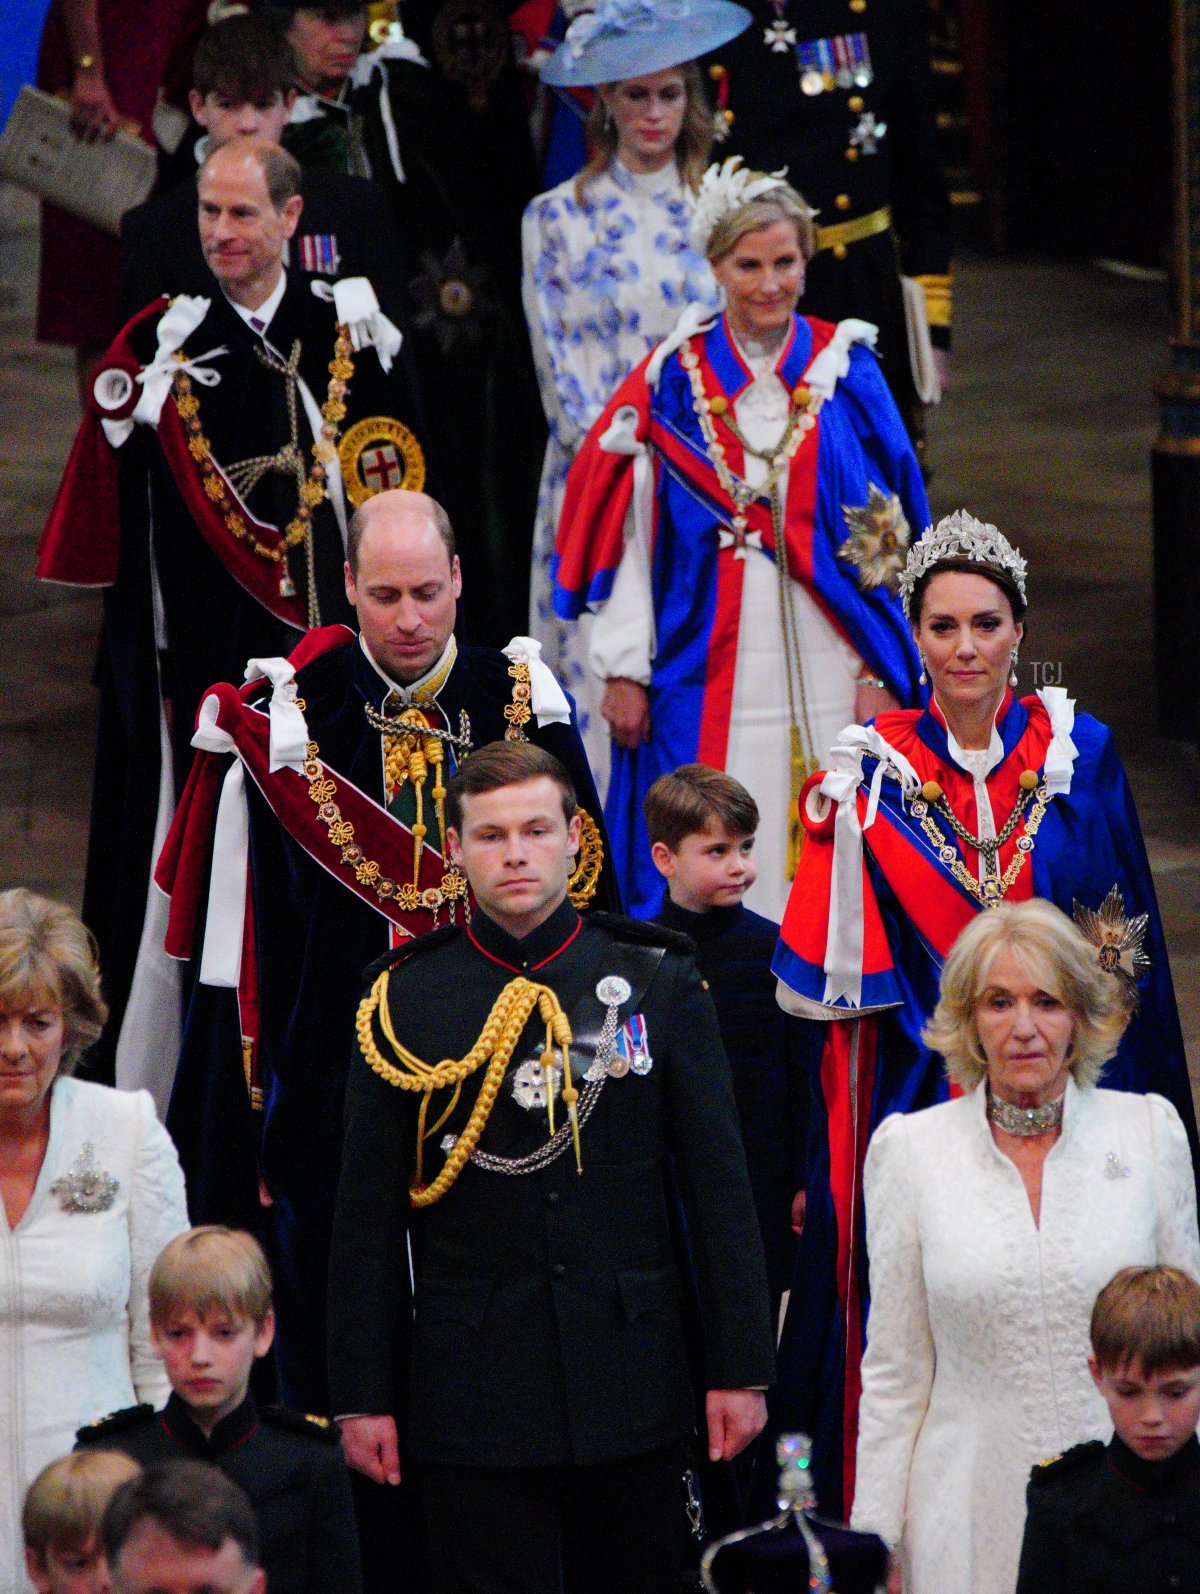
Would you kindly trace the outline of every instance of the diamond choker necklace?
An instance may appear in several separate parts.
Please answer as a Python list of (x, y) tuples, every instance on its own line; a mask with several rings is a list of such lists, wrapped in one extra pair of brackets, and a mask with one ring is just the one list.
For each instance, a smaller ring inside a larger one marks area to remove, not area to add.
[(1013, 1136), (1028, 1137), (1042, 1134), (1061, 1128), (1065, 1096), (1046, 1104), (1032, 1108), (1020, 1108), (994, 1095), (989, 1086), (987, 1096), (987, 1116), (989, 1121)]

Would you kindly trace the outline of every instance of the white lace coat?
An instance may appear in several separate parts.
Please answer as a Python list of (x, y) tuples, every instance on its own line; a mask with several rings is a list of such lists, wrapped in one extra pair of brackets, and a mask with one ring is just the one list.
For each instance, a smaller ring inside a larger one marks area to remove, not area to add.
[(864, 1364), (853, 1525), (902, 1543), (906, 1594), (1014, 1594), (1024, 1516), (1025, 1488), (1032, 1465), (1086, 1439), (1110, 1437), (1112, 1427), (1087, 1369), (1089, 1319), (1098, 1290), (1123, 1266), (1161, 1262), (1200, 1274), (1195, 1187), (1186, 1135), (1175, 1108), (1159, 1096), (1077, 1088), (1068, 1084), (1063, 1131), (1044, 1164), (1040, 1227), (1036, 1227), (1020, 1173), (996, 1146), (986, 1122), (983, 1090), (921, 1112), (885, 1119), (871, 1139), (864, 1177), (872, 1300)]
[[(165, 1242), (187, 1227), (184, 1181), (174, 1146), (158, 1121), (149, 1092), (128, 1093), (62, 1077), (52, 1085), (49, 1144), (30, 1205), (13, 1230), (0, 1203), (0, 1594), (27, 1594), (19, 1515), (25, 1487), (45, 1464), (72, 1449), (76, 1430), (89, 1421), (142, 1400), (161, 1405), (169, 1392), (165, 1371), (150, 1349), (146, 1278)], [(68, 1212), (50, 1186), (69, 1171), (87, 1141), (92, 1143), (99, 1168), (119, 1181), (112, 1206), (101, 1212)]]
[(606, 789), (609, 764), (608, 730), (598, 713), (602, 686), (588, 670), (586, 660), (590, 615), (573, 624), (557, 619), (552, 610), (552, 555), (568, 470), (585, 436), (625, 377), (673, 329), (683, 308), (695, 301), (717, 308), (718, 290), (706, 260), (690, 247), (688, 232), (692, 201), (674, 165), (652, 175), (635, 175), (614, 161), (608, 171), (585, 185), (583, 203), (576, 200), (574, 177), (532, 200), (526, 211), (522, 228), (524, 304), (549, 434), (538, 502), (532, 561), (530, 633), (543, 644), (543, 657), (576, 700), (581, 732), (601, 797)]

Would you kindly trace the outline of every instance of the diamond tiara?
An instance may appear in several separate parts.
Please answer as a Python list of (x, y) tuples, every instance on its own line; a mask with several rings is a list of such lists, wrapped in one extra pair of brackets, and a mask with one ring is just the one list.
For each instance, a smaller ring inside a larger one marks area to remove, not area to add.
[(908, 617), (912, 620), (910, 605), (914, 588), (921, 577), (945, 560), (965, 560), (1003, 570), (1013, 581), (1024, 604), (1026, 600), (1026, 561), (994, 525), (981, 522), (962, 509), (943, 519), (910, 546), (905, 567), (899, 578), (899, 589)]

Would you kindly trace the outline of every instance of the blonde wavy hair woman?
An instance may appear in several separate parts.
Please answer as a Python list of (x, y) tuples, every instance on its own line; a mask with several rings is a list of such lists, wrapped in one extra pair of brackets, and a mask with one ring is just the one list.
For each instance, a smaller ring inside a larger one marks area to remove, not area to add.
[(870, 1255), (871, 1305), (863, 1366), (853, 1526), (879, 1532), (897, 1552), (890, 1590), (914, 1594), (1011, 1594), (1017, 1577), (1027, 1478), (1037, 1461), (1109, 1432), (1107, 1413), (1088, 1372), (1090, 1314), (1099, 1289), (1123, 1266), (1164, 1264), (1200, 1274), (1195, 1182), (1187, 1137), (1177, 1110), (1162, 1097), (1099, 1088), (1095, 1082), (1129, 1021), (1129, 1002), (1074, 923), (1048, 901), (1032, 900), (980, 912), (962, 931), (945, 960), (938, 1003), (925, 1035), (965, 1094), (932, 1108), (885, 1119), (872, 1138), (863, 1176)]
[(72, 908), (17, 887), (0, 893), (0, 1240), (5, 1256), (0, 1282), (0, 1431), (0, 1592), (27, 1588), (19, 1507), (26, 1487), (45, 1465), (71, 1448), (78, 1427), (137, 1401), (164, 1402), (169, 1385), (150, 1343), (146, 1278), (165, 1241), (188, 1226), (183, 1179), (173, 1146), (157, 1119), (148, 1092), (128, 1093), (69, 1077), (83, 1050), (99, 1036), (107, 1014), (93, 939)]

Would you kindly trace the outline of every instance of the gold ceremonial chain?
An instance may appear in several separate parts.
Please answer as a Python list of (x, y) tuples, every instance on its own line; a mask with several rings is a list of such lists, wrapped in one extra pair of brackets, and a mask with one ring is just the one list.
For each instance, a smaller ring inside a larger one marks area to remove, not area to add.
[[(553, 990), (520, 976), (507, 984), (496, 999), (476, 1043), (461, 1060), (447, 1059), (435, 1065), (427, 1064), (403, 1046), (394, 1032), (388, 1005), (389, 970), (383, 971), (359, 1006), (355, 1023), (359, 1046), (370, 1068), (389, 1085), (424, 1094), (419, 1112), (414, 1177), (409, 1193), (414, 1206), (425, 1207), (439, 1200), (454, 1183), (475, 1148), (490, 1115), (515, 1047), (535, 1008), (546, 1028), (546, 1043), (541, 1058), (548, 1104), (552, 1103), (557, 1047), (562, 1061), (563, 1079), (561, 1094), (569, 1116), (578, 1172), (582, 1170), (577, 1104), (578, 1090), (572, 1079), (569, 1050), (573, 1038), (569, 1022)], [(428, 1186), (423, 1181), (423, 1145), (438, 1130), (457, 1106), (463, 1081), (486, 1063), (488, 1067), (467, 1124), (458, 1137), (441, 1171)], [(431, 1128), (425, 1127), (433, 1091), (453, 1087), (450, 1101)], [(391, 1063), (381, 1054), (372, 1025), (377, 1013), (381, 1030), (397, 1061)]]
[[(922, 785), (920, 798), (911, 803), (911, 811), (937, 850), (940, 860), (986, 909), (1000, 904), (1035, 846), (1035, 839), (1050, 799), (1047, 785), (1039, 784), (1035, 771), (1024, 770), (1019, 777), (1020, 793), (1014, 809), (995, 838), (984, 838), (971, 834), (953, 812), (939, 784), (931, 780)], [(985, 878), (982, 883), (970, 871), (929, 812), (929, 804), (934, 805), (954, 833), (967, 844), (983, 854), (985, 861)], [(1015, 831), (1028, 807), (1023, 834), (1017, 839), (1015, 855), (1001, 877), (998, 862), (999, 850)]]
[[(734, 556), (746, 556), (748, 507), (758, 498), (770, 503), (779, 588), (780, 620), (789, 707), (789, 777), (790, 795), (786, 875), (793, 878), (806, 833), (799, 816), (799, 796), (805, 782), (819, 767), (808, 711), (786, 537), (782, 481), (786, 469), (806, 437), (812, 432), (825, 398), (802, 383), (791, 391), (789, 416), (779, 439), (771, 450), (759, 450), (750, 444), (735, 421), (728, 398), (719, 394), (710, 399), (705, 391), (698, 355), (689, 343), (679, 356), (689, 378), (694, 406), (710, 462), (734, 510), (732, 525)], [(765, 480), (756, 488), (732, 472), (712, 417), (717, 416), (747, 454), (768, 466)]]
[[(319, 747), (315, 741), (308, 741), (303, 771), (308, 783), (308, 796), (317, 807), (318, 818), (328, 827), (329, 840), (340, 852), (342, 862), (353, 869), (359, 883), (370, 888), (381, 901), (394, 901), (401, 910), (410, 912), (422, 908), (434, 913), (433, 928), (437, 926), (437, 915), (443, 904), (448, 904), (452, 917), (455, 903), (461, 901), (468, 916), (466, 877), (453, 864), (443, 875), (439, 887), (420, 889), (415, 876), (412, 883), (402, 884), (384, 875), (378, 862), (368, 858), (354, 839), (354, 824), (343, 817), (335, 800), (337, 786), (320, 760)], [(404, 933), (411, 935), (403, 926), (396, 926)]]
[(504, 707), (503, 716), (508, 723), (505, 732), (505, 740), (515, 742), (527, 741), (524, 729), (531, 717), (531, 689), (529, 665), (521, 661), (509, 664), (508, 673), (514, 680), (511, 703)]
[[(189, 452), (200, 468), (204, 492), (222, 515), (227, 529), (236, 539), (247, 542), (256, 556), (281, 564), (280, 592), (285, 598), (296, 594), (286, 563), (287, 552), (302, 541), (309, 538), (310, 616), (313, 620), (311, 525), (313, 512), (326, 496), (327, 467), (336, 459), (337, 428), (346, 415), (345, 399), (353, 373), (352, 346), (346, 325), (337, 324), (334, 359), (328, 365), (331, 376), (326, 399), (321, 410), (323, 425), (312, 445), (313, 462), (306, 479), (298, 477), (298, 510), (275, 545), (264, 543), (252, 532), (238, 506), (232, 501), (211, 452), (211, 444), (203, 432), (199, 401), (186, 370), (176, 373), (171, 394), (187, 434)], [(293, 441), (297, 438), (295, 378), (287, 379), (300, 350), (297, 342), (287, 367), (267, 360), (271, 369), (283, 372), (285, 379)], [(283, 461), (284, 450), (270, 459), (247, 461), (255, 482), (276, 464), (290, 468), (291, 460)]]

